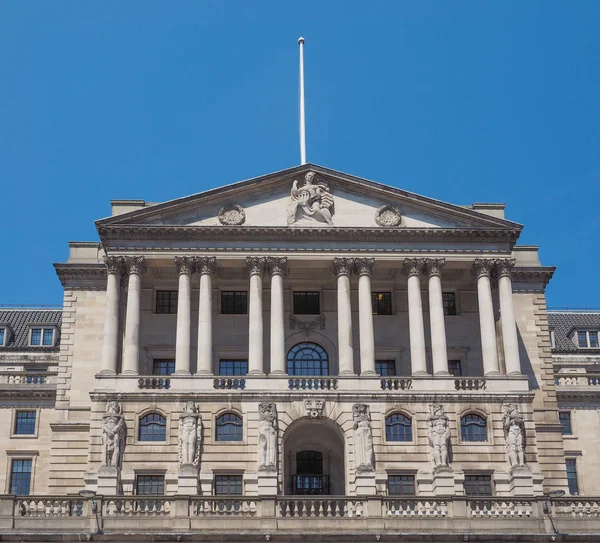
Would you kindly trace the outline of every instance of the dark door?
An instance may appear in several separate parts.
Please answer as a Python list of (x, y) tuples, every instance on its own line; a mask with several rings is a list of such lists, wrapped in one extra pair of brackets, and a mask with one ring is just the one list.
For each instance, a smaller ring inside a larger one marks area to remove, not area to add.
[(296, 473), (293, 477), (293, 493), (304, 495), (316, 495), (329, 494), (329, 481), (328, 476), (323, 475), (323, 464), (322, 453), (315, 451), (301, 451), (296, 454)]

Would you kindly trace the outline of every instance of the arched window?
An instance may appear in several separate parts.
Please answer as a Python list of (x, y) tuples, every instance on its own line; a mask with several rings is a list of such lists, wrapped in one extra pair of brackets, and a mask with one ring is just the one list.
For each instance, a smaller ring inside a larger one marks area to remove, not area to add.
[(166, 441), (166, 418), (157, 413), (149, 413), (141, 418), (139, 424), (139, 441)]
[(405, 441), (412, 442), (412, 424), (411, 419), (400, 413), (394, 413), (386, 418), (385, 424), (386, 428), (386, 441), (392, 442)]
[(487, 441), (487, 432), (486, 419), (480, 415), (471, 413), (466, 415), (461, 418), (461, 440), (467, 442), (483, 442)]
[(216, 418), (216, 441), (243, 441), (243, 433), (242, 418), (234, 413), (226, 413)]
[(324, 376), (329, 375), (329, 365), (327, 353), (321, 346), (315, 343), (305, 342), (296, 345), (289, 350), (287, 358), (287, 371), (289, 375), (304, 376)]

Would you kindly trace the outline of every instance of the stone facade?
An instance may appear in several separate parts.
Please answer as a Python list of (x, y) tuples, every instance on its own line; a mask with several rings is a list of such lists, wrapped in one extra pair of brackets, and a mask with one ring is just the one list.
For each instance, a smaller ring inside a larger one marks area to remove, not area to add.
[[(500, 205), (453, 206), (311, 164), (162, 204), (147, 205), (142, 201), (114, 202), (114, 216), (96, 222), (101, 243), (72, 243), (68, 262), (54, 265), (65, 290), (63, 312), (0, 312), (0, 328), (7, 339), (0, 348), (5, 464), (0, 473), (0, 520), (2, 537), (44, 529), (75, 538), (84, 533), (121, 540), (133, 528), (142, 533), (171, 533), (190, 540), (320, 537), (341, 542), (371, 533), (376, 539), (401, 532), (416, 540), (446, 541), (452, 533), (513, 534), (522, 541), (555, 534), (550, 515), (563, 531), (599, 530), (592, 511), (598, 511), (595, 447), (599, 439), (597, 410), (588, 392), (596, 383), (591, 359), (565, 361), (553, 353), (544, 290), (555, 269), (540, 265), (536, 248), (516, 245), (522, 226), (505, 219)], [(568, 493), (574, 489), (567, 460), (577, 456), (580, 499)], [(51, 345), (32, 345), (38, 330), (54, 329)], [(558, 412), (569, 409), (572, 415), (573, 435), (565, 435)], [(21, 434), (28, 421), (15, 418), (22, 411), (36, 412), (33, 432)], [(30, 469), (28, 488), (14, 469)]]

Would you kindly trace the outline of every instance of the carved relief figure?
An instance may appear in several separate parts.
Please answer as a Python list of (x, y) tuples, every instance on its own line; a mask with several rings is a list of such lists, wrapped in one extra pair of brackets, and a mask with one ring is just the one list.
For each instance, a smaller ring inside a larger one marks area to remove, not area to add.
[(277, 452), (277, 416), (276, 405), (273, 403), (264, 403), (259, 405), (260, 418), (259, 429), (259, 469), (262, 470), (272, 471), (276, 470)]
[(372, 432), (370, 422), (370, 415), (368, 406), (363, 404), (357, 404), (353, 406), (355, 453), (355, 457), (356, 473), (362, 473), (373, 472), (375, 469), (375, 464)]
[(122, 453), (125, 441), (125, 436), (126, 430), (124, 417), (121, 412), (121, 408), (118, 402), (112, 401), (107, 404), (106, 413), (103, 418), (102, 431), (102, 466), (109, 466), (120, 467)]
[(200, 461), (200, 452), (202, 440), (202, 419), (197, 407), (193, 401), (189, 401), (184, 404), (182, 413), (179, 418), (179, 457), (180, 465), (193, 465), (197, 467)]
[(505, 406), (505, 413), (503, 419), (503, 425), (506, 444), (507, 457), (511, 467), (521, 466), (525, 466), (525, 457), (524, 453), (525, 445), (524, 420), (517, 404), (509, 404)]
[(435, 468), (445, 467), (449, 467), (449, 456), (448, 452), (449, 448), (450, 431), (448, 422), (448, 418), (444, 413), (444, 409), (442, 405), (438, 404), (429, 405), (430, 410), (430, 414), (427, 419), (428, 429), (428, 435), (432, 460)]
[(325, 182), (314, 183), (315, 177), (315, 172), (307, 172), (303, 184), (299, 186), (298, 181), (294, 180), (291, 192), (291, 202), (288, 207), (287, 212), (287, 220), (288, 224), (292, 224), (303, 218), (310, 218), (319, 222), (324, 222), (331, 225), (333, 224), (332, 218), (334, 203), (329, 188)]

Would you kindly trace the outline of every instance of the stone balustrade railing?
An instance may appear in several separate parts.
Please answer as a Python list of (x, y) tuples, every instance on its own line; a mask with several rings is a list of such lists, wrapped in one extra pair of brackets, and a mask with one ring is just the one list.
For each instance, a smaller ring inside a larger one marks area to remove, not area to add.
[(555, 385), (567, 387), (600, 387), (600, 374), (578, 373), (568, 373), (564, 374), (559, 374), (555, 375)]
[(0, 374), (0, 385), (8, 385), (29, 386), (33, 387), (47, 385), (56, 385), (57, 374), (54, 372), (36, 372), (14, 371), (2, 371)]

